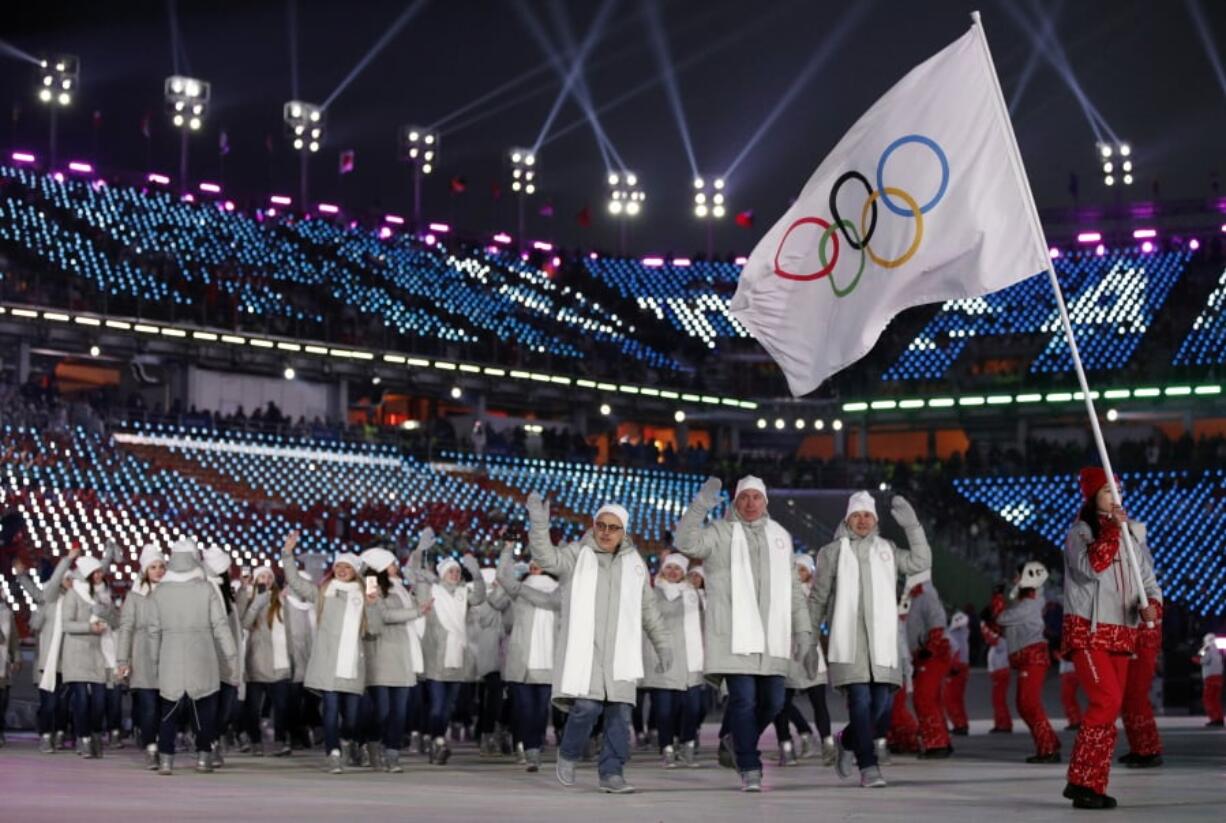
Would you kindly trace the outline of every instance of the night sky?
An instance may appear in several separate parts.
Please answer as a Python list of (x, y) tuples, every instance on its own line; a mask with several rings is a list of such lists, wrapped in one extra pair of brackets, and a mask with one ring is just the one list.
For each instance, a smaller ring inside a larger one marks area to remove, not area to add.
[[(658, 5), (699, 170), (708, 175), (725, 171), (806, 65), (812, 69), (789, 103), (728, 179), (731, 212), (752, 209), (757, 225), (747, 231), (726, 218), (715, 233), (716, 253), (747, 253), (846, 129), (905, 72), (965, 32), (972, 8), (980, 7), (1007, 99), (1013, 101), (1033, 44), (1000, 0), (806, 2), (799, 0), (674, 0)], [(425, 185), (425, 214), (474, 234), (515, 227), (505, 159), (507, 147), (534, 143), (561, 84), (514, 2), (429, 0), (328, 109), (326, 146), (312, 161), (312, 198), (405, 213), (410, 209), (409, 172), (396, 160), (395, 129), (402, 123), (432, 124), (502, 84), (536, 69), (532, 77), (443, 127), (440, 165)], [(1117, 135), (1133, 145), (1138, 181), (1126, 198), (1179, 198), (1205, 196), (1226, 155), (1226, 97), (1184, 2), (1015, 1), (1012, 10), (1036, 23), (1048, 18), (1086, 95)], [(174, 68), (167, 2), (41, 2), (6, 7), (0, 39), (31, 54), (72, 52), (82, 59), (80, 96), (60, 121), (61, 159), (93, 158), (106, 170), (177, 172), (177, 138), (162, 107), (162, 81)], [(192, 140), (192, 177), (223, 180), (227, 192), (248, 203), (270, 191), (297, 194), (297, 162), (283, 134), (280, 105), (292, 95), (287, 3), (210, 1), (178, 3), (182, 71), (212, 82), (213, 102), (204, 130)], [(695, 253), (705, 246), (705, 227), (691, 216), (691, 168), (663, 85), (642, 0), (617, 1), (590, 53), (584, 75), (595, 108), (626, 98), (599, 115), (610, 142), (647, 191), (646, 213), (628, 230), (627, 251)], [(606, 169), (582, 109), (569, 97), (561, 108), (538, 161), (542, 193), (528, 205), (530, 237), (616, 250), (617, 226), (605, 213)], [(1082, 205), (1117, 197), (1103, 186), (1094, 151), (1094, 134), (1069, 86), (1042, 58), (1015, 109), (1015, 126), (1039, 206), (1071, 205), (1070, 174), (1077, 174)], [(302, 2), (297, 5), (300, 98), (322, 103), (410, 2)], [(0, 102), (12, 110), (0, 140), (45, 154), (48, 116), (34, 96), (35, 68), (8, 54), (0, 56)], [(557, 26), (565, 16), (577, 42), (587, 35), (601, 2), (527, 3), (565, 61), (567, 45)], [(1220, 57), (1226, 44), (1226, 1), (1198, 0)], [(356, 171), (342, 179), (336, 171), (340, 149), (356, 150)], [(153, 135), (148, 144), (139, 129), (145, 113), (152, 113)], [(230, 146), (223, 170), (217, 145), (224, 129)], [(575, 218), (586, 205), (594, 219), (587, 229)], [(467, 191), (453, 195), (448, 182), (463, 177)], [(538, 214), (550, 202), (553, 217)]]

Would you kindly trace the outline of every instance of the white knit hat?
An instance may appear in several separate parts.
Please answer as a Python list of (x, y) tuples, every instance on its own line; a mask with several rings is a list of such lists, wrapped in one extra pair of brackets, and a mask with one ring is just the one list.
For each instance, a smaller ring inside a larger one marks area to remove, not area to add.
[(198, 548), (196, 541), (187, 536), (182, 536), (172, 543), (171, 548), (172, 553), (198, 553)]
[(449, 569), (453, 567), (457, 568), (461, 567), (459, 561), (449, 555), (440, 559), (436, 565), (436, 573), (440, 578), (444, 576)]
[(662, 561), (660, 567), (662, 571), (665, 567), (670, 565), (678, 567), (683, 573), (687, 573), (689, 569), (689, 558), (682, 554), (674, 552), (666, 556)]
[(621, 505), (614, 503), (607, 503), (598, 510), (593, 518), (593, 522), (603, 514), (611, 514), (617, 518), (621, 523), (624, 529), (628, 530), (629, 526), (629, 515), (627, 510)]
[(738, 481), (735, 491), (734, 498), (739, 497), (741, 493), (747, 490), (755, 490), (762, 494), (763, 497), (769, 500), (764, 482), (759, 478), (753, 475), (747, 475)]
[(333, 562), (334, 567), (338, 564), (345, 564), (350, 566), (356, 573), (360, 574), (362, 570), (362, 561), (360, 557), (352, 553), (340, 553), (335, 558)]
[(102, 568), (102, 564), (98, 559), (83, 555), (76, 560), (75, 568), (77, 575), (83, 580), (87, 580), (96, 571)]
[(847, 509), (844, 520), (848, 519), (853, 513), (860, 512), (868, 512), (877, 518), (877, 512), (875, 500), (868, 491), (858, 491), (849, 498)]
[(395, 555), (387, 549), (379, 547), (376, 547), (365, 550), (360, 556), (361, 561), (369, 568), (373, 570), (377, 573), (382, 572), (389, 568), (396, 560)]
[(165, 558), (158, 547), (153, 544), (147, 544), (143, 548), (139, 556), (139, 566), (142, 573), (146, 571), (150, 565), (159, 562), (165, 562)]
[(230, 555), (219, 547), (215, 546), (211, 546), (203, 552), (203, 559), (204, 565), (210, 574), (216, 576), (221, 576), (226, 574), (230, 570), (232, 562)]
[(905, 582), (905, 591), (910, 592), (916, 586), (932, 580), (931, 568), (920, 572), (907, 576)]
[(702, 566), (694, 566), (688, 570), (688, 574), (697, 574), (702, 577), (705, 582), (706, 578), (706, 574)]
[(794, 564), (797, 566), (803, 566), (809, 570), (811, 574), (816, 574), (816, 562), (812, 555), (805, 553), (799, 553), (794, 556)]
[(269, 565), (265, 564), (254, 568), (251, 573), (251, 578), (254, 582), (262, 573), (266, 573), (272, 578), (274, 583), (276, 579), (274, 570)]

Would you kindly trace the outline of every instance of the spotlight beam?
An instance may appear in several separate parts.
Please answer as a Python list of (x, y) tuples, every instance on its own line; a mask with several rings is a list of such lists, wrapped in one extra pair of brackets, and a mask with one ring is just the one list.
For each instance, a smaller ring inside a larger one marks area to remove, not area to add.
[[(605, 24), (617, 0), (604, 0), (597, 13), (573, 60), (569, 70), (564, 74), (562, 86), (557, 95), (532, 147), (534, 153), (538, 151), (540, 146), (548, 134), (565, 100), (570, 95), (576, 79), (582, 73), (585, 61), (597, 41), (604, 32)], [(517, 7), (528, 17), (532, 14), (525, 4), (520, 3)], [(559, 63), (556, 54), (553, 59)]]
[(1209, 27), (1202, 10), (1196, 0), (1185, 0), (1185, 4), (1191, 17), (1219, 85), (1224, 95), (1226, 95), (1226, 75)]
[[(1026, 62), (1021, 71), (1008, 104), (1008, 108), (1010, 116), (1014, 115), (1025, 93), (1042, 56), (1041, 49), (1037, 44), (1033, 44)], [(1054, 36), (1055, 24), (1063, 8), (1064, 2), (1060, 0), (1044, 19), (1039, 34), (1042, 41)]]
[(296, 100), (300, 99), (298, 36), (298, 19), (297, 0), (287, 0), (287, 30), (290, 60), (291, 99)]
[(645, 0), (644, 4), (648, 30), (652, 47), (658, 63), (664, 87), (693, 176), (698, 177), (699, 173), (691, 136), (685, 116), (678, 84), (661, 16), (658, 0)]
[(0, 39), (0, 54), (12, 57), (36, 65), (40, 65), (40, 60), (36, 57), (4, 40)]
[(794, 78), (772, 109), (763, 120), (722, 175), (723, 179), (728, 179), (770, 129), (772, 125), (821, 68), (831, 59), (846, 37), (862, 20), (870, 4), (857, 2), (849, 12), (839, 16), (838, 22), (834, 29), (823, 37), (821, 43)]
[(380, 53), (388, 45), (407, 23), (417, 15), (426, 4), (426, 0), (413, 0), (370, 49), (358, 62), (322, 104), (322, 108), (326, 110), (335, 100)]
[[(584, 75), (580, 74), (576, 79), (573, 97), (588, 118), (606, 169), (614, 168), (609, 159), (614, 160), (620, 170), (625, 171), (625, 163), (604, 128), (595, 110), (589, 86)], [(563, 3), (559, 0), (554, 0), (550, 4), (550, 11), (566, 48), (565, 56), (572, 61), (575, 59), (576, 41)]]
[[(722, 36), (707, 42), (705, 46), (676, 64), (674, 68), (679, 72), (684, 71), (706, 59), (731, 44), (739, 43), (748, 35), (773, 23), (791, 4), (780, 2), (773, 5), (754, 22), (746, 26), (731, 28)], [(660, 76), (643, 81), (599, 106), (595, 111), (598, 115), (604, 114), (653, 88), (661, 82)], [(547, 145), (574, 131), (587, 123), (585, 118), (574, 121), (559, 129), (555, 130), (542, 145)]]
[(192, 71), (182, 39), (178, 16), (178, 0), (167, 0), (166, 5), (171, 38), (172, 60), (175, 75), (191, 75)]

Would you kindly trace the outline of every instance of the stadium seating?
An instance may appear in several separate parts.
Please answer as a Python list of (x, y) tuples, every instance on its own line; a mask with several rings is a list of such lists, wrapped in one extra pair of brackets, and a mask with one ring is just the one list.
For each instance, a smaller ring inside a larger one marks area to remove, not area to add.
[[(1157, 251), (1146, 253), (1133, 249), (1119, 249), (1099, 254), (1088, 251), (1067, 254), (1054, 261), (1086, 368), (1093, 370), (1117, 369), (1128, 364), (1187, 264), (1191, 251)], [(1049, 342), (1028, 367), (1032, 375), (1071, 372), (1072, 362), (1060, 327), (1053, 293), (1046, 275), (1038, 275), (999, 292), (980, 297), (948, 301), (883, 374), (884, 381), (933, 380), (944, 379), (972, 339), (1022, 335), (1048, 336)]]
[[(1130, 516), (1146, 524), (1148, 544), (1155, 559), (1157, 578), (1168, 600), (1179, 602), (1197, 614), (1220, 614), (1226, 611), (1226, 555), (1208, 548), (1219, 544), (1226, 525), (1226, 468), (1196, 473), (1185, 471), (1149, 471), (1120, 474)], [(953, 482), (957, 491), (970, 502), (982, 504), (1018, 529), (1038, 534), (1060, 549), (1082, 503), (1076, 475), (1067, 475), (958, 478)]]
[(1226, 363), (1226, 270), (1219, 279), (1217, 288), (1210, 295), (1206, 305), (1194, 321), (1192, 327), (1178, 349), (1173, 360), (1173, 365), (1200, 366)]

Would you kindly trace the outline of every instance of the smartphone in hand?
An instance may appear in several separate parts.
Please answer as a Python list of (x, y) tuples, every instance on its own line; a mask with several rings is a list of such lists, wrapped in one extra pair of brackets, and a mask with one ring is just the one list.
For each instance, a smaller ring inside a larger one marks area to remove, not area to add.
[(365, 590), (368, 595), (373, 594), (379, 594), (379, 582), (377, 577), (373, 575), (369, 575), (365, 577)]

